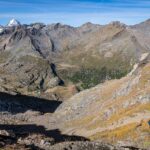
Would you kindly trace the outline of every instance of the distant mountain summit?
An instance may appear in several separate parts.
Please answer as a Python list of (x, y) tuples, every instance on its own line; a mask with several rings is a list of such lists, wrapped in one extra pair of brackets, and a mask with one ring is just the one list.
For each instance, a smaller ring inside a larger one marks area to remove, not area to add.
[(9, 27), (22, 25), (20, 23), (20, 22), (13, 18), (13, 19), (10, 20), (8, 24)]

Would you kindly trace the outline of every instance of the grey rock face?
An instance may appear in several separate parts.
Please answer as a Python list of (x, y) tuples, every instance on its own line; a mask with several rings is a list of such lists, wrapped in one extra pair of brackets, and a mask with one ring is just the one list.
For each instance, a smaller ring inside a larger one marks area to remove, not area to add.
[(56, 76), (51, 68), (51, 64), (50, 61), (45, 59), (45, 56), (49, 54), (51, 52), (50, 50), (52, 46), (52, 44), (50, 40), (46, 35), (46, 33), (43, 33), (40, 29), (44, 26), (37, 24), (32, 26), (29, 28), (26, 26), (17, 26), (4, 29), (7, 30), (5, 31), (7, 32), (0, 36), (1, 41), (0, 44), (0, 57), (1, 59), (0, 63), (1, 73), (0, 71), (1, 76), (6, 77), (5, 80), (1, 86), (4, 89), (10, 89), (12, 86), (12, 91), (15, 91), (15, 89), (24, 88), (28, 88), (28, 90), (33, 91), (40, 89), (45, 89), (51, 87), (56, 86), (59, 84), (59, 78), (57, 79), (57, 83), (54, 84), (56, 85), (51, 86), (50, 82)]
[[(57, 144), (49, 148), (49, 150), (84, 150), (82, 149), (87, 150), (132, 150), (132, 147), (127, 148), (116, 146), (114, 146), (112, 145), (99, 142), (65, 142), (63, 143)], [(139, 149), (137, 148), (137, 150), (141, 150)]]

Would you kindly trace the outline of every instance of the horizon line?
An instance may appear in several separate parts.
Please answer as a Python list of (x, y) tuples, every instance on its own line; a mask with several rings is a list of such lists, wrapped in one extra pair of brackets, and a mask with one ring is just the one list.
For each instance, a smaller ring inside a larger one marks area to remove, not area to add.
[(108, 23), (101, 24), (99, 23), (95, 23), (91, 21), (86, 21), (88, 22), (82, 23), (82, 24), (77, 26), (61, 22), (62, 21), (58, 22), (53, 22), (45, 23), (41, 21), (33, 22), (35, 21), (28, 23), (21, 23), (18, 18), (17, 20), (15, 17), (12, 17), (11, 19), (10, 18), (6, 24), (0, 24), (0, 26), (5, 27), (7, 26), (9, 22), (13, 19), (14, 19), (20, 22), (21, 25), (27, 25), (38, 24), (39, 23), (43, 24), (47, 26), (48, 25), (56, 24), (67, 25), (73, 27), (80, 27), (86, 24), (90, 23), (94, 25), (106, 25), (110, 24), (114, 22), (118, 22), (125, 25), (130, 26), (132, 26), (137, 25), (150, 20), (150, 18), (145, 19), (134, 24), (130, 24), (117, 20), (112, 21), (108, 21)]

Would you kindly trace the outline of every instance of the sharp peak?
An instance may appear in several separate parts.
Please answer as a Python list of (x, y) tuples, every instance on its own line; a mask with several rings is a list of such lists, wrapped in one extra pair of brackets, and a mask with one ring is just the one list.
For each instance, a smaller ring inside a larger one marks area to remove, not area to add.
[(14, 18), (12, 18), (9, 22), (7, 26), (12, 27), (13, 26), (17, 26), (21, 25), (19, 21)]
[(126, 25), (126, 24), (119, 21), (113, 21), (108, 24), (112, 25)]
[(93, 23), (91, 22), (86, 22), (82, 25), (93, 25)]
[(47, 26), (55, 29), (64, 28), (74, 28), (72, 26), (60, 23), (55, 23), (51, 24), (48, 24)]
[(58, 27), (62, 27), (66, 26), (71, 27), (71, 26), (66, 24), (60, 23), (59, 22), (57, 23), (51, 24)]
[(96, 24), (91, 22), (87, 22), (81, 25), (82, 26), (89, 26), (98, 25), (100, 24)]
[(13, 21), (17, 21), (17, 19), (13, 18), (11, 20), (10, 18), (10, 22), (12, 20)]

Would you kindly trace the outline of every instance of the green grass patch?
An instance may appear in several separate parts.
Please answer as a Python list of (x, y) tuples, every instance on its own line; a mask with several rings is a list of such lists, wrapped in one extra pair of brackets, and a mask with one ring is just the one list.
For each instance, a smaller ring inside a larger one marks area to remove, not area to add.
[(72, 81), (75, 84), (80, 83), (82, 84), (80, 84), (81, 88), (86, 89), (93, 87), (98, 84), (101, 83), (102, 83), (106, 80), (115, 79), (119, 79), (124, 76), (128, 73), (128, 70), (123, 70), (119, 68), (113, 69), (108, 69), (107, 67), (103, 67), (98, 70), (99, 69), (93, 69), (83, 68), (79, 71), (74, 73), (73, 75), (69, 76), (68, 75), (68, 79)]

